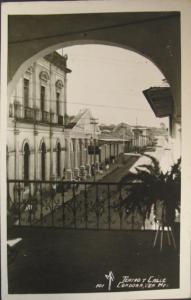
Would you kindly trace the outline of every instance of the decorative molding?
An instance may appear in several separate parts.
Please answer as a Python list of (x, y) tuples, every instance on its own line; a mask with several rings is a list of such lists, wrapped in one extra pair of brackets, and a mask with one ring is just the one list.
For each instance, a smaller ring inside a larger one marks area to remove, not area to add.
[(47, 83), (50, 78), (49, 74), (45, 71), (41, 71), (39, 75), (40, 80), (46, 83)]
[(61, 81), (60, 79), (56, 81), (55, 85), (57, 89), (62, 89), (64, 86), (63, 81), (62, 83), (62, 79)]
[(31, 65), (26, 71), (27, 74), (32, 74), (33, 70), (33, 67)]

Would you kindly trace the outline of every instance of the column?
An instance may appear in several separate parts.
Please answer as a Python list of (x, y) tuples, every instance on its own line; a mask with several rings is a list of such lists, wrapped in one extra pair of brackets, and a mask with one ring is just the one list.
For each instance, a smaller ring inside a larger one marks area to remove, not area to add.
[(91, 169), (90, 160), (90, 156), (88, 152), (88, 147), (90, 144), (90, 142), (87, 138), (86, 140), (86, 165), (87, 177), (91, 177)]
[(58, 174), (57, 176), (57, 150), (58, 152), (56, 145), (54, 145), (56, 146), (52, 148), (52, 164), (53, 162), (52, 169), (52, 177), (51, 175), (52, 179), (53, 179), (57, 178)]
[(55, 162), (53, 159), (53, 133), (51, 128), (50, 127), (49, 140), (50, 145), (49, 143), (50, 155), (49, 154), (50, 165), (50, 180), (54, 180), (55, 174), (53, 168), (53, 166)]
[(60, 175), (61, 173), (61, 179), (65, 174), (64, 175), (65, 163), (65, 149), (64, 151), (65, 147), (63, 145), (63, 148), (61, 143), (61, 154), (60, 152), (61, 158), (61, 168), (60, 173), (61, 171)]
[(83, 181), (86, 178), (87, 174), (87, 172), (85, 166), (85, 158), (86, 160), (85, 154), (86, 156), (85, 147), (85, 143), (84, 139), (81, 139), (81, 141), (80, 146), (81, 144), (80, 153), (80, 176), (82, 179)]
[(41, 173), (41, 149), (38, 149), (37, 152), (37, 157), (36, 164), (37, 162), (36, 169), (36, 174), (37, 174), (36, 178), (37, 180), (41, 180), (42, 176), (41, 175), (42, 171)]
[(34, 180), (37, 180), (38, 178), (38, 156), (37, 143), (38, 131), (36, 130), (34, 130)]
[(172, 157), (174, 162), (175, 162), (180, 158), (181, 154), (181, 127), (180, 123), (176, 122), (176, 120), (173, 120), (172, 129), (172, 137), (170, 138), (172, 150)]
[[(95, 154), (95, 166), (96, 172), (99, 172), (99, 154)], [(96, 147), (97, 149), (98, 145), (98, 140), (94, 140), (94, 147)], [(96, 152), (96, 149), (95, 150)]]
[(79, 172), (78, 161), (78, 153), (79, 149), (78, 140), (79, 139), (75, 138), (74, 143), (75, 147), (74, 145), (74, 176), (77, 177), (79, 176)]
[(70, 138), (68, 138), (70, 137), (66, 138), (66, 180), (72, 180), (72, 176), (71, 163), (71, 151), (70, 142)]
[(84, 166), (85, 164), (85, 143), (84, 139), (81, 139), (81, 166)]
[(18, 160), (19, 156), (19, 137), (18, 139), (19, 134), (19, 130), (15, 128), (14, 131), (14, 151), (15, 155), (14, 160), (14, 176), (15, 180), (18, 180), (19, 178), (19, 158)]

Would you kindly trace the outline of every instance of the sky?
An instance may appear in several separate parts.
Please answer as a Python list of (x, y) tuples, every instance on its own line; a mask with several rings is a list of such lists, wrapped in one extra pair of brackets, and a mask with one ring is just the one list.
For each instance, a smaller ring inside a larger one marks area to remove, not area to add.
[(149, 60), (141, 55), (129, 50), (124, 49), (117, 47), (101, 45), (77, 45), (57, 50), (61, 54), (68, 55), (67, 65), (72, 71), (67, 78), (67, 108), (69, 116), (77, 114), (80, 109), (89, 108), (96, 119), (98, 123), (111, 124), (116, 124), (124, 122), (130, 125), (159, 126), (161, 122), (165, 123), (168, 127), (168, 118), (156, 118), (147, 101), (142, 92), (145, 89), (155, 86), (161, 86), (164, 77), (160, 70)]

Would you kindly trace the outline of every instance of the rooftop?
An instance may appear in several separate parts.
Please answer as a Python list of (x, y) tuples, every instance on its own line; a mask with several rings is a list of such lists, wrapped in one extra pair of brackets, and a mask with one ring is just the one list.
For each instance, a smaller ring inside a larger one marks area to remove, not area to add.
[(45, 56), (44, 58), (51, 63), (54, 64), (54, 65), (62, 70), (67, 73), (71, 73), (72, 71), (68, 68), (67, 67), (67, 59), (68, 59), (67, 55), (63, 56), (62, 56), (57, 52), (55, 51)]

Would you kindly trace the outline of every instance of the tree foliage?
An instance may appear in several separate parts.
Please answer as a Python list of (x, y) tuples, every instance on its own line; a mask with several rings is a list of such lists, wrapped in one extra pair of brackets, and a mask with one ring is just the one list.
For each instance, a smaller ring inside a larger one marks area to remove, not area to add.
[(136, 168), (136, 173), (131, 172), (124, 177), (122, 181), (122, 185), (126, 184), (127, 196), (123, 200), (123, 204), (130, 213), (135, 212), (136, 210), (144, 216), (144, 218), (149, 217), (151, 212), (151, 208), (154, 206), (156, 211), (157, 204), (160, 203), (165, 211), (165, 223), (172, 224), (175, 218), (175, 210), (180, 210), (180, 192), (181, 170), (180, 168), (181, 164), (181, 158), (171, 168), (169, 172), (163, 173), (160, 167), (159, 161), (155, 158), (149, 155), (143, 155), (151, 159), (151, 164), (147, 165), (147, 164), (142, 165)]

